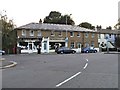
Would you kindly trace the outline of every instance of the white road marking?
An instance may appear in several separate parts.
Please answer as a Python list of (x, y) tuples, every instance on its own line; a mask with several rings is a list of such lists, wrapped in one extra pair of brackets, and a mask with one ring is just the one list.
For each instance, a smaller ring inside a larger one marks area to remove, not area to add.
[(84, 67), (85, 70), (88, 64), (87, 62)]
[(85, 60), (88, 62), (88, 59)]
[(72, 79), (80, 74), (82, 72), (79, 72), (69, 78), (60, 83), (55, 86), (58, 87)]
[[(82, 73), (83, 72), (80, 72), (76, 73), (76, 74), (72, 76), (60, 83), (55, 86), (58, 87), (62, 85), (75, 77)], [(83, 69), (87, 69), (86, 68), (88, 65), (88, 59), (86, 59), (87, 62), (83, 68)]]

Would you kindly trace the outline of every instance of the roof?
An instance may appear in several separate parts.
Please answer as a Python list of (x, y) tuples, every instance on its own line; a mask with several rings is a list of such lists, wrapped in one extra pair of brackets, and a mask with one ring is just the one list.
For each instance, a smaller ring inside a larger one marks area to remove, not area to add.
[(73, 25), (75, 26), (70, 25), (56, 24), (40, 23), (31, 23), (24, 25), (17, 28), (16, 27), (16, 31), (18, 29), (24, 29), (28, 30), (26, 29), (30, 30), (28, 29), (37, 30), (49, 30), (62, 31), (67, 31), (65, 30), (70, 31), (75, 31), (88, 32), (97, 32), (94, 30), (88, 29), (77, 26)]
[(19, 30), (17, 29), (22, 30), (24, 29), (29, 30), (48, 30), (63, 31), (67, 31), (65, 30), (69, 31), (73, 31), (88, 32), (94, 32), (106, 34), (108, 33), (113, 34), (120, 34), (120, 30), (116, 30), (102, 29), (96, 31), (96, 30), (87, 29), (85, 28), (74, 25), (75, 26), (71, 25), (60, 24), (56, 24), (42, 23), (31, 23), (24, 25), (14, 29)]
[(98, 30), (98, 33), (109, 34), (107, 33), (112, 34), (120, 34), (120, 30), (114, 30), (104, 29), (100, 29), (102, 30)]

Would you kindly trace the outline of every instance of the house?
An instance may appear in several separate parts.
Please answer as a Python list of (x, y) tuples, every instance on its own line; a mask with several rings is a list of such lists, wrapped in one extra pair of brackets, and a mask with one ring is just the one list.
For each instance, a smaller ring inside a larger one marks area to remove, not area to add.
[(119, 34), (120, 36), (120, 31), (118, 30), (113, 30), (103, 29), (99, 29), (101, 30), (97, 30), (98, 34), (98, 42), (99, 48), (105, 49), (109, 48), (111, 50), (115, 50), (116, 46), (115, 48), (115, 39)]
[(21, 52), (32, 53), (37, 52), (37, 49), (40, 48), (41, 48), (41, 53), (45, 53), (54, 52), (57, 47), (60, 47), (65, 46), (75, 50), (78, 52), (80, 52), (82, 47), (90, 46), (94, 47), (98, 50), (99, 50), (98, 43), (98, 35), (97, 31), (88, 29), (82, 28), (78, 26), (66, 25), (57, 24), (39, 23), (30, 23), (19, 27), (15, 29), (17, 32), (17, 39), (18, 37), (17, 47), (18, 47), (22, 48)]

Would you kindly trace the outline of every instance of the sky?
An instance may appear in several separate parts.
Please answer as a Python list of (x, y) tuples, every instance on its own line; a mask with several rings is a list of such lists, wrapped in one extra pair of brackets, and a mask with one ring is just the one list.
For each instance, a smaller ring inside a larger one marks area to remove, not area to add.
[[(34, 22), (38, 23), (40, 18), (43, 20), (45, 17), (49, 15), (50, 11), (59, 11), (62, 15), (69, 14), (67, 15), (72, 14), (71, 17), (75, 22), (76, 26), (77, 25), (83, 22), (88, 22), (95, 26), (98, 25), (102, 25), (103, 28), (105, 28), (108, 26), (112, 26), (112, 27), (117, 23), (118, 19), (118, 4), (119, 0), (0, 0), (0, 13), (5, 14), (7, 14), (8, 18), (9, 19), (13, 19), (14, 23), (18, 26), (17, 27), (33, 22)], [(5, 10), (6, 12), (3, 11)]]

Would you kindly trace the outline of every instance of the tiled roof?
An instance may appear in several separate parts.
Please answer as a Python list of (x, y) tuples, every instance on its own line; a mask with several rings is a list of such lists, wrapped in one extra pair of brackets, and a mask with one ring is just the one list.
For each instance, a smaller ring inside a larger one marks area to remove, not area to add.
[(24, 25), (17, 28), (16, 27), (16, 31), (18, 29), (26, 29), (39, 30), (49, 30), (62, 31), (67, 31), (65, 30), (70, 31), (75, 31), (88, 32), (97, 32), (95, 30), (85, 29), (87, 28), (82, 28), (78, 26), (73, 25), (75, 26), (70, 25), (56, 24), (40, 23), (30, 23), (25, 25)]

